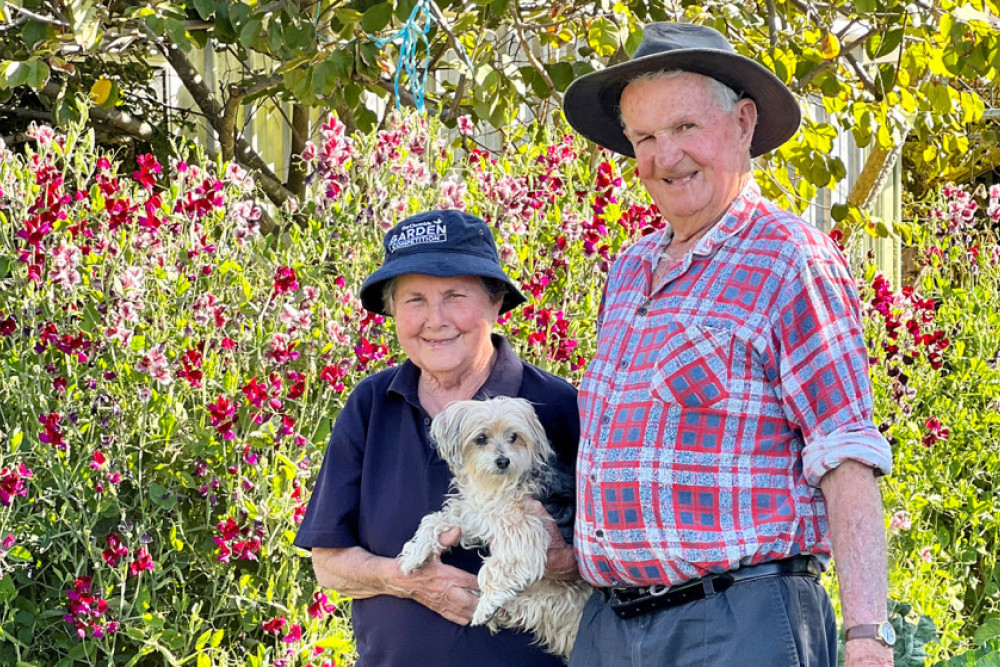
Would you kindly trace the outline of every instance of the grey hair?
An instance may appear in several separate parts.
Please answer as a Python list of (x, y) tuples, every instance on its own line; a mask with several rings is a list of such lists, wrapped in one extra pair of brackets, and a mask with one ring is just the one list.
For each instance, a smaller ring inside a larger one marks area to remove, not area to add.
[[(741, 95), (723, 82), (708, 75), (703, 75), (709, 82), (711, 92), (719, 109), (724, 113), (728, 113), (732, 111), (737, 103), (741, 99)], [(678, 69), (670, 69), (666, 70), (657, 70), (640, 74), (628, 81), (626, 87), (631, 83), (647, 81), (667, 80), (672, 79), (684, 74), (697, 73)], [(624, 129), (625, 123), (621, 113), (621, 107), (619, 103), (618, 110), (618, 120)]]
[[(477, 275), (476, 278), (478, 278), (491, 303), (498, 305), (502, 303), (508, 291), (507, 285), (502, 281), (495, 278)], [(385, 281), (382, 288), (382, 300), (385, 312), (390, 316), (394, 316), (394, 296), (400, 280), (403, 276), (395, 276)]]

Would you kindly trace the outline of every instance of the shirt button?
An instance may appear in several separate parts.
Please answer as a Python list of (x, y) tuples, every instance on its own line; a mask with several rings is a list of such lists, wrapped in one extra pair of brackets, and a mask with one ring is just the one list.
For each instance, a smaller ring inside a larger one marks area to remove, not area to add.
[(598, 538), (603, 538), (604, 535), (603, 530), (598, 529), (598, 530), (595, 531), (595, 536)]
[(623, 359), (619, 362), (619, 367), (623, 369), (625, 369), (626, 368), (628, 364), (627, 360)]
[(424, 420), (425, 425), (430, 425), (432, 420), (428, 417), (425, 417)]
[(644, 306), (639, 308), (637, 312), (640, 316), (644, 316), (648, 313), (648, 309)]
[(597, 480), (597, 476), (596, 473), (591, 473), (589, 477), (591, 481), (595, 481)]
[(607, 424), (611, 421), (609, 416), (608, 415), (604, 415), (601, 419), (601, 423), (603, 424)]

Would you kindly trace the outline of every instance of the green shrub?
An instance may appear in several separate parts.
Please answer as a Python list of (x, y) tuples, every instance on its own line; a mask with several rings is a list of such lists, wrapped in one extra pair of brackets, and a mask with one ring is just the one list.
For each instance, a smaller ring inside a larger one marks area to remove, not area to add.
[[(160, 166), (148, 155), (127, 166), (94, 146), (92, 135), (73, 132), (62, 138), (36, 127), (32, 151), (0, 160), (0, 632), (0, 665), (340, 665), (353, 662), (347, 602), (317, 588), (306, 553), (291, 546), (336, 411), (357, 380), (399, 358), (391, 323), (361, 310), (356, 290), (380, 260), (383, 231), (409, 214), (435, 207), (463, 207), (493, 224), (504, 263), (530, 301), (497, 324), (525, 359), (576, 381), (594, 348), (594, 321), (606, 270), (623, 246), (663, 225), (640, 188), (617, 165), (555, 128), (527, 128), (519, 146), (495, 155), (478, 149), (467, 136), (445, 144), (433, 123), (404, 115), (379, 132), (349, 137), (332, 117), (306, 153), (310, 191), (300, 211), (277, 211), (275, 233), (259, 234), (261, 208), (253, 185), (241, 170), (194, 157)], [(870, 269), (860, 269), (876, 391), (876, 417), (895, 444), (897, 472), (883, 486), (893, 520), (892, 596), (910, 601), (943, 629), (936, 657), (970, 645), (967, 627), (979, 627), (996, 615), (998, 517), (991, 498), (997, 466), (995, 429), (1000, 383), (995, 364), (1000, 338), (997, 263), (986, 212), (970, 230), (980, 253), (974, 260), (954, 234), (939, 241), (915, 291), (894, 291)], [(924, 231), (913, 242), (928, 248), (936, 237)]]

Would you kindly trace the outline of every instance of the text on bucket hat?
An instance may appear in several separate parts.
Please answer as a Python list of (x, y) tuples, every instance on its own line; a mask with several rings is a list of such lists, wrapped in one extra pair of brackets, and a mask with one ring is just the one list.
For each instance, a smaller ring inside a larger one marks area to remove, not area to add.
[(775, 149), (789, 139), (799, 127), (801, 112), (795, 96), (770, 70), (753, 60), (736, 53), (729, 42), (722, 34), (710, 27), (693, 24), (663, 22), (646, 25), (641, 43), (629, 61), (587, 74), (575, 80), (566, 91), (563, 106), (566, 119), (579, 133), (598, 144), (619, 153), (634, 157), (631, 142), (625, 137), (619, 118), (619, 105), (622, 92), (629, 82), (642, 74), (667, 70), (683, 70), (702, 74), (719, 80), (741, 96), (751, 98), (757, 106), (758, 119), (751, 145), (751, 156), (755, 157)]
[(387, 315), (382, 293), (386, 281), (405, 274), (419, 274), (437, 277), (478, 276), (497, 279), (505, 284), (506, 289), (500, 312), (506, 312), (524, 302), (525, 298), (501, 268), (492, 232), (485, 222), (473, 215), (458, 210), (433, 210), (407, 218), (388, 231), (383, 241), (384, 259), (382, 266), (365, 280), (360, 295), (363, 307), (372, 312)]

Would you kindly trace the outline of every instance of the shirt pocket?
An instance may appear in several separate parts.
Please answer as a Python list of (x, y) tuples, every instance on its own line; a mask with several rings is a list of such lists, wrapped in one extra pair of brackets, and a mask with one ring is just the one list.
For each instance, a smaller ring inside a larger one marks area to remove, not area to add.
[(732, 356), (733, 334), (725, 330), (702, 326), (672, 327), (659, 351), (652, 375), (652, 388), (654, 395), (664, 402), (687, 408), (705, 408), (729, 399)]

